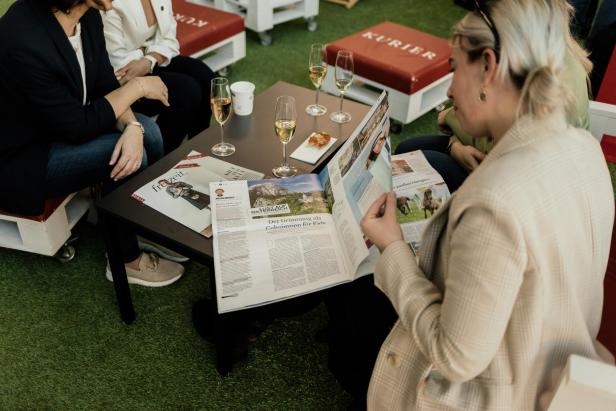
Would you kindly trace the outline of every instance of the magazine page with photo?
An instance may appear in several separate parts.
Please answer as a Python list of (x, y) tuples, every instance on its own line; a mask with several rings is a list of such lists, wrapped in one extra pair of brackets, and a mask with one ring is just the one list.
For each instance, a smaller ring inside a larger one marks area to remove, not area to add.
[(392, 156), (391, 161), (393, 180), (393, 189), (396, 194), (397, 219), (401, 226), (405, 240), (416, 254), (420, 251), (421, 243), (421, 237), (428, 221), (451, 196), (449, 191), (443, 179), (437, 171), (433, 169), (421, 151), (420, 150)]
[(281, 179), (223, 182), (211, 183), (216, 281), (219, 312), (227, 312), (284, 299), (348, 281), (348, 262), (339, 245), (340, 241), (334, 225), (324, 192), (317, 175), (310, 174)]
[(366, 239), (361, 230), (359, 222), (371, 204), (382, 194), (392, 190), (391, 147), (389, 136), (389, 105), (386, 93), (382, 94), (356, 130), (340, 149), (320, 174), (320, 179), (326, 192), (334, 220), (346, 254), (351, 262), (353, 279), (373, 272), (379, 253), (377, 249)]
[(148, 183), (132, 194), (133, 198), (203, 235), (208, 238), (212, 236), (209, 189), (209, 183), (214, 181), (263, 178), (263, 174), (205, 155), (193, 150), (180, 162), (167, 172)]
[(214, 237), (214, 261), (218, 311), (222, 313), (265, 304), (312, 292), (353, 280), (358, 276), (372, 272), (379, 251), (363, 237), (359, 224), (363, 209), (383, 192), (392, 191), (390, 156), (388, 103), (384, 92), (357, 128), (320, 174), (301, 175), (284, 179), (271, 179), (251, 181), (223, 181), (210, 184), (211, 203)]

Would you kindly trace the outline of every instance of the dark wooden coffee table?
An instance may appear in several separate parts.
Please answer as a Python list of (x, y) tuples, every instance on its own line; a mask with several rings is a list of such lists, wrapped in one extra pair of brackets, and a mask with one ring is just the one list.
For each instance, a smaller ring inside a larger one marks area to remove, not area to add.
[[(138, 175), (134, 177), (98, 202), (97, 207), (105, 237), (106, 246), (121, 318), (127, 325), (134, 321), (135, 313), (125, 270), (118, 245), (118, 226), (128, 224), (138, 233), (207, 266), (215, 276), (213, 264), (213, 240), (206, 238), (149, 207), (132, 199), (131, 194), (145, 184), (168, 171), (193, 149), (210, 155), (210, 147), (220, 140), (219, 126), (213, 121), (211, 127), (170, 153)], [(223, 160), (270, 175), (272, 167), (280, 163), (282, 159), (282, 146), (275, 134), (273, 124), (276, 98), (281, 95), (295, 96), (298, 115), (296, 134), (287, 147), (287, 154), (292, 153), (313, 130), (326, 131), (339, 140), (318, 163), (313, 165), (289, 159), (289, 163), (297, 167), (302, 174), (320, 170), (349, 136), (367, 112), (370, 107), (347, 100), (344, 107), (352, 116), (352, 121), (341, 126), (330, 121), (328, 115), (314, 118), (305, 113), (304, 108), (314, 102), (315, 91), (282, 82), (278, 82), (254, 98), (254, 110), (251, 116), (233, 116), (225, 126), (225, 140), (236, 146), (236, 153)], [(217, 356), (217, 369), (223, 376), (231, 370), (232, 360), (228, 342), (222, 334), (216, 336)], [(320, 103), (332, 111), (338, 108), (339, 99), (322, 93)], [(231, 324), (234, 313), (219, 315), (221, 321)], [(215, 297), (214, 276), (210, 275), (212, 293)], [(225, 325), (216, 328), (225, 331)]]

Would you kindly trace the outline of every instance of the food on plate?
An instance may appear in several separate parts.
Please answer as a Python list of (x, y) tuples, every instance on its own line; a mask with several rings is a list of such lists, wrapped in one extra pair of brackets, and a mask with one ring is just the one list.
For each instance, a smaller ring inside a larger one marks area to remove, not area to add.
[(323, 132), (312, 132), (308, 139), (308, 145), (315, 147), (319, 149), (320, 149), (325, 146), (329, 143), (331, 139), (331, 135), (329, 133)]

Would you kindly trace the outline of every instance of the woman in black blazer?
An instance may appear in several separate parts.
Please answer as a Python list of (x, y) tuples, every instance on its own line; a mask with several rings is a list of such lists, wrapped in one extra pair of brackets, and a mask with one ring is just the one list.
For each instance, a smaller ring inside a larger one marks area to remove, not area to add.
[[(156, 125), (147, 117), (134, 115), (129, 106), (142, 97), (157, 100), (168, 106), (167, 89), (158, 76), (138, 77), (120, 87), (115, 77), (106, 52), (101, 18), (98, 10), (110, 10), (112, 0), (17, 0), (0, 20), (0, 173), (3, 177), (3, 188), (0, 195), (0, 209), (21, 214), (37, 214), (42, 212), (46, 198), (64, 195), (103, 181), (104, 191), (113, 188), (118, 182), (160, 158), (163, 152), (162, 139)], [(152, 286), (165, 285), (178, 279), (184, 273), (181, 265), (140, 253), (135, 235), (125, 235), (123, 247), (129, 282)]]

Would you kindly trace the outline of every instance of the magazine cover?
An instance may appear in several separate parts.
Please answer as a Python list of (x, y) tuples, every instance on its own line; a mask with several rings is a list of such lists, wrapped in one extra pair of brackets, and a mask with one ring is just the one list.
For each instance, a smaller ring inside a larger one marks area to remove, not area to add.
[(149, 206), (208, 238), (212, 236), (209, 188), (209, 182), (232, 180), (249, 180), (262, 178), (263, 174), (238, 166), (198, 152), (193, 151), (169, 171), (148, 183), (132, 194), (133, 198)]

